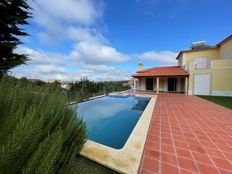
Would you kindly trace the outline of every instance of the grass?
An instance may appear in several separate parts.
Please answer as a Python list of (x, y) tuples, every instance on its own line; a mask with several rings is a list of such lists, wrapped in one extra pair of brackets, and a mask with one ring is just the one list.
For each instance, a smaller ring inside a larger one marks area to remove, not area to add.
[(197, 96), (207, 100), (215, 103), (221, 105), (230, 109), (232, 109), (232, 97), (216, 96)]
[(71, 167), (70, 174), (118, 174), (118, 173), (110, 169), (105, 167), (102, 165), (96, 163), (83, 157), (79, 156), (78, 156), (74, 162), (73, 162)]

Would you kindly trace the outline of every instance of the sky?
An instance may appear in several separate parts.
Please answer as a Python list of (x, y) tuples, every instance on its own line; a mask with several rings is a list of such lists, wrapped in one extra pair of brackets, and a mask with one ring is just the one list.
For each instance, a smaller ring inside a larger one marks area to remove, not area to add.
[(128, 80), (137, 70), (138, 62), (143, 62), (145, 68), (149, 68), (159, 66), (168, 66), (177, 65), (176, 56), (180, 50), (189, 49), (193, 41), (205, 40), (207, 44), (214, 45), (222, 40), (232, 34), (232, 15), (231, 10), (232, 4), (232, 0), (38, 0), (40, 1), (28, 0), (29, 4), (33, 8), (32, 13), (33, 18), (28, 20), (30, 25), (21, 27), (31, 36), (21, 38), (24, 44), (19, 46), (14, 52), (28, 54), (30, 60), (25, 65), (21, 65), (11, 70), (10, 74), (19, 78), (23, 77), (46, 80), (51, 79), (55, 79), (63, 81), (74, 81), (84, 77), (97, 81), (114, 80)]

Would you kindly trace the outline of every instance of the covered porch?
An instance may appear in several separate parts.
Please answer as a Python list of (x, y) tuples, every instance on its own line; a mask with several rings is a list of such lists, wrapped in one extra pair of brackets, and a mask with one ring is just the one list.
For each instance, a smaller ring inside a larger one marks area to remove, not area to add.
[(142, 70), (142, 63), (140, 63), (139, 66), (139, 71), (136, 72), (138, 73), (131, 76), (134, 78), (134, 83), (133, 87), (134, 92), (155, 92), (157, 93), (162, 92), (183, 93), (188, 94), (188, 88), (189, 76), (188, 72), (183, 69), (179, 66), (158, 67)]
[(137, 92), (155, 92), (157, 93), (162, 92), (179, 93), (183, 93), (187, 94), (188, 92), (188, 76), (180, 77), (182, 76), (172, 76), (164, 77), (161, 76), (157, 77), (140, 77), (136, 79), (134, 79), (134, 91)]

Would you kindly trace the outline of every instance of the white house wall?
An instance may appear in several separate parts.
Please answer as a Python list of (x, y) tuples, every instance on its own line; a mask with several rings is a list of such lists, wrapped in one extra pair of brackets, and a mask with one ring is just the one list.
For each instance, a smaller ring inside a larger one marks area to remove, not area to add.
[(139, 78), (139, 90), (145, 90), (146, 88), (146, 87), (145, 84), (146, 86), (145, 78)]
[(156, 78), (153, 78), (153, 90), (156, 91)]
[(181, 92), (181, 78), (177, 78), (177, 83), (176, 90), (177, 92)]
[(168, 78), (164, 78), (164, 84), (163, 91), (166, 92), (168, 91)]

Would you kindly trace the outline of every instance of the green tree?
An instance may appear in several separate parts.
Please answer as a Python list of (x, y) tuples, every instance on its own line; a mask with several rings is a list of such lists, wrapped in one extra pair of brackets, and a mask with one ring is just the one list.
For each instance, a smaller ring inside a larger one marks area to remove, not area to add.
[(26, 20), (27, 19), (31, 17), (30, 9), (31, 9), (26, 0), (1, 0), (0, 3), (0, 76), (7, 73), (8, 70), (26, 62), (28, 60), (27, 55), (23, 54), (18, 54), (14, 52), (14, 51), (18, 45), (23, 43), (19, 40), (19, 36), (26, 36), (28, 35), (20, 26), (29, 24)]

